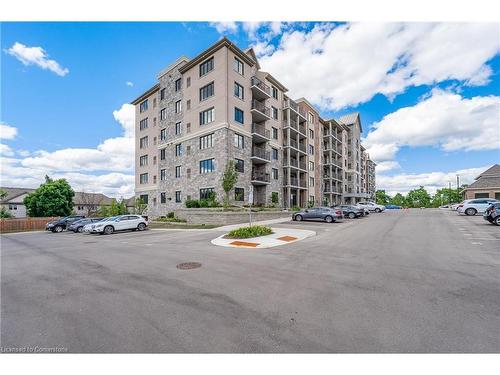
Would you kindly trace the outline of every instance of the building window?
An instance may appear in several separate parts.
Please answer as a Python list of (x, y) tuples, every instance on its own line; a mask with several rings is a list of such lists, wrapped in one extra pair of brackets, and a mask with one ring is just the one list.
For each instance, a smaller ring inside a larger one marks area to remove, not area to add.
[(154, 137), (153, 140), (153, 145), (156, 145), (157, 143), (157, 137)]
[(244, 189), (242, 188), (235, 188), (235, 201), (244, 201)]
[(214, 163), (214, 159), (213, 158), (211, 159), (201, 160), (200, 163), (200, 174), (203, 174), (213, 172), (215, 169)]
[(189, 88), (191, 84), (191, 77), (187, 77), (186, 80), (186, 87), (187, 87)]
[(165, 128), (160, 130), (160, 140), (163, 141), (167, 139), (167, 129)]
[(148, 200), (148, 196), (147, 194), (143, 194), (139, 196), (140, 200), (143, 200), (141, 201), (145, 204), (148, 204), (149, 203)]
[(182, 124), (181, 122), (177, 122), (175, 125), (175, 134), (177, 135), (181, 135), (182, 133)]
[(273, 160), (278, 160), (278, 149), (274, 148), (272, 148), (272, 156)]
[(157, 156), (153, 156), (153, 165), (156, 165), (157, 163)]
[(140, 166), (147, 166), (148, 164), (148, 155), (142, 155), (144, 156), (140, 156)]
[(181, 203), (182, 199), (181, 201), (181, 191), (176, 191), (175, 194), (175, 202), (177, 203)]
[(278, 109), (274, 107), (271, 107), (271, 110), (272, 118), (278, 120)]
[(234, 71), (238, 72), (239, 74), (244, 75), (244, 66), (243, 62), (236, 58), (234, 58), (234, 62), (233, 67)]
[(315, 166), (313, 161), (309, 161), (309, 169), (310, 171), (314, 171), (315, 167)]
[(148, 136), (147, 136), (140, 138), (140, 148), (142, 149), (148, 147)]
[(207, 60), (199, 65), (199, 73), (200, 77), (208, 73), (214, 69), (214, 58), (212, 57)]
[(191, 100), (187, 100), (187, 105), (186, 103), (187, 110), (190, 110), (191, 108)]
[(314, 139), (314, 130), (310, 129), (309, 130), (309, 137), (312, 139)]
[(188, 145), (186, 147), (186, 154), (189, 155), (190, 155), (191, 151), (190, 153), (191, 150), (191, 146), (189, 145)]
[(140, 184), (147, 184), (148, 182), (148, 173), (142, 173), (144, 174), (140, 174)]
[(201, 188), (199, 191), (200, 195), (200, 199), (210, 199), (215, 193), (214, 188)]
[(180, 113), (182, 110), (181, 100), (175, 102), (175, 113)]
[(175, 156), (182, 156), (182, 151), (183, 151), (182, 147), (182, 143), (180, 143), (175, 145)]
[(234, 85), (234, 95), (239, 98), (239, 99), (244, 100), (244, 87), (239, 84), (235, 82)]
[(187, 123), (186, 126), (186, 133), (190, 133), (191, 129), (191, 123)]
[(276, 87), (272, 86), (272, 94), (273, 98), (278, 99), (278, 89)]
[(160, 179), (161, 181), (165, 181), (166, 179), (166, 169), (161, 169), (160, 172)]
[(236, 122), (243, 124), (244, 122), (244, 111), (236, 107), (235, 106), (234, 113), (234, 118)]
[(313, 122), (314, 124), (314, 115), (310, 112), (308, 112), (308, 122), (312, 124)]
[(144, 101), (140, 103), (140, 113), (142, 113), (148, 109), (148, 99), (144, 100)]
[(279, 172), (278, 169), (274, 168), (272, 168), (272, 177), (274, 180), (278, 180), (279, 174), (278, 176)]
[(214, 133), (203, 136), (201, 136), (199, 140), (199, 146), (200, 150), (213, 147), (213, 134)]
[(312, 145), (308, 145), (309, 147), (309, 154), (312, 155), (314, 154), (314, 146)]
[(314, 195), (310, 195), (309, 198), (309, 203), (312, 205), (314, 205), (315, 199)]
[(310, 177), (309, 180), (309, 185), (310, 187), (314, 187), (315, 185), (315, 179), (312, 177)]
[(153, 108), (156, 108), (157, 104), (157, 99), (155, 98), (153, 98)]
[(182, 79), (180, 78), (175, 81), (175, 91), (177, 92), (181, 90), (182, 86)]
[(166, 158), (166, 149), (161, 149), (160, 152), (160, 160), (165, 160)]
[(166, 108), (164, 108), (160, 110), (160, 120), (165, 120), (166, 118)]
[(140, 121), (140, 125), (139, 127), (141, 131), (148, 128), (148, 118), (145, 118)]
[(166, 88), (164, 88), (160, 90), (160, 100), (164, 100), (166, 96)]
[(274, 127), (272, 127), (272, 138), (276, 140), (278, 139), (278, 129)]
[(200, 112), (199, 116), (200, 118), (200, 125), (204, 125), (213, 122), (215, 119), (215, 110), (213, 107), (204, 111)]
[(175, 178), (180, 178), (181, 176), (181, 166), (176, 166), (175, 169)]
[(167, 193), (163, 192), (161, 193), (160, 194), (160, 203), (162, 204), (166, 203), (166, 194)]
[(214, 94), (214, 82), (212, 82), (202, 87), (199, 91), (199, 98), (200, 102), (205, 100), (213, 96)]
[(157, 122), (157, 120), (155, 116), (153, 119), (153, 126), (156, 126)]
[(240, 149), (244, 149), (244, 136), (236, 133), (234, 135), (234, 145), (235, 147)]
[(241, 173), (244, 173), (244, 160), (240, 159), (235, 159), (235, 170)]
[(190, 179), (191, 177), (191, 169), (189, 168), (187, 168), (186, 171), (187, 178)]
[(279, 203), (279, 193), (277, 192), (272, 192), (271, 195), (271, 201), (274, 205), (275, 204)]

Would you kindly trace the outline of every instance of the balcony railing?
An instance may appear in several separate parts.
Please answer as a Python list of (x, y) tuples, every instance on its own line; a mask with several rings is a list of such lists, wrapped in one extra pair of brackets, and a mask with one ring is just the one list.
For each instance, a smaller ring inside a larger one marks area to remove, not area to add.
[(290, 108), (297, 112), (298, 112), (298, 104), (294, 101), (290, 99), (285, 99), (283, 104), (284, 106), (284, 108)]
[(255, 109), (264, 114), (268, 117), (270, 116), (270, 109), (267, 107), (262, 103), (256, 100), (252, 100), (251, 105), (251, 109)]
[(268, 95), (270, 96), (270, 87), (268, 86), (263, 82), (259, 79), (257, 77), (253, 76), (252, 78), (251, 76), (251, 85), (254, 86), (258, 87), (259, 89), (263, 91)]
[(252, 181), (267, 182), (269, 183), (270, 181), (270, 174), (268, 173), (256, 172), (252, 172), (252, 176), (251, 179)]
[(256, 123), (252, 124), (252, 133), (255, 133), (260, 135), (261, 136), (269, 139), (270, 137), (270, 131), (266, 129), (264, 125), (260, 124), (254, 124)]
[(307, 146), (303, 144), (299, 144), (299, 150), (305, 153), (307, 152), (306, 147)]
[(257, 157), (266, 160), (270, 161), (270, 152), (264, 149), (256, 147), (253, 147), (252, 150), (252, 157)]

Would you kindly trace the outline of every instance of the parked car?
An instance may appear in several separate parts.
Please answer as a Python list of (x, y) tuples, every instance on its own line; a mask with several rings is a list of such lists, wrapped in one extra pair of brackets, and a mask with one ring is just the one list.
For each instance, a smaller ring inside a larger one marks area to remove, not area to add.
[(72, 222), (67, 228), (68, 231), (79, 232), (79, 233), (83, 232), (83, 229), (85, 225), (97, 222), (102, 220), (104, 218), (85, 218)]
[(392, 204), (385, 206), (387, 210), (388, 209), (402, 209), (402, 207), (398, 205), (393, 205)]
[(450, 205), (450, 210), (455, 211), (457, 210), (459, 205), (463, 203), (463, 202), (461, 203), (454, 203)]
[(357, 218), (364, 216), (364, 208), (360, 208), (354, 205), (341, 205), (333, 207), (333, 208), (342, 210), (344, 217), (352, 219)]
[(326, 207), (313, 207), (297, 212), (295, 212), (292, 216), (293, 221), (312, 220), (322, 220), (328, 223), (332, 223), (342, 219), (343, 215), (342, 210)]
[(85, 217), (86, 216), (80, 215), (76, 215), (72, 216), (68, 216), (60, 218), (60, 219), (49, 222), (46, 224), (45, 229), (46, 230), (54, 232), (61, 232), (66, 229), (68, 225), (69, 225), (73, 222), (81, 219)]
[(355, 205), (355, 207), (357, 207), (363, 210), (363, 215), (361, 216), (368, 216), (370, 213), (369, 209), (360, 205)]
[(377, 204), (373, 202), (359, 202), (358, 205), (366, 208), (371, 211), (373, 211), (379, 213), (385, 210), (386, 208), (386, 206)]
[(92, 233), (107, 234), (111, 234), (116, 231), (131, 230), (137, 230), (142, 231), (146, 229), (148, 225), (148, 223), (142, 216), (138, 215), (121, 215), (119, 216), (109, 217), (102, 220), (98, 222), (85, 225), (83, 229), (84, 232)]
[(500, 203), (493, 203), (486, 209), (483, 215), (483, 218), (493, 224), (500, 226)]
[(465, 214), (469, 216), (473, 216), (479, 213), (484, 213), (488, 207), (490, 203), (495, 203), (500, 201), (494, 199), (483, 198), (479, 199), (475, 199), (467, 200), (458, 205), (457, 212), (460, 214)]

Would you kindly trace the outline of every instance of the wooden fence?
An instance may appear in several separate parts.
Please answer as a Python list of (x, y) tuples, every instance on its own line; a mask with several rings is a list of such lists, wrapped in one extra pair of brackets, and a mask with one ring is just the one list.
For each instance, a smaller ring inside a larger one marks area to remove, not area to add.
[(4, 219), (0, 219), (0, 233), (17, 232), (37, 230), (44, 230), (47, 222), (57, 219), (57, 217), (34, 217), (32, 218), (29, 217), (25, 218), (18, 218)]

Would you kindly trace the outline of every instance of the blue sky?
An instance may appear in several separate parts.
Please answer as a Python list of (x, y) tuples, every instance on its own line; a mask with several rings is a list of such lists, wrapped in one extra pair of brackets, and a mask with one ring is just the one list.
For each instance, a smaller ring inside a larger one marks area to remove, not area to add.
[[(372, 156), (380, 166), (378, 173), (378, 186), (391, 192), (404, 191), (422, 184), (432, 189), (444, 185), (458, 171), (466, 181), (484, 167), (500, 161), (500, 129), (499, 118), (500, 72), (499, 39), (496, 25), (454, 24), (384, 24), (378, 25), (327, 23), (144, 23), (1, 23), (1, 121), (3, 125), (2, 146), (2, 186), (37, 186), (44, 173), (67, 178), (80, 190), (99, 191), (116, 196), (133, 194), (133, 151), (130, 146), (131, 123), (130, 108), (123, 106), (155, 83), (156, 74), (182, 54), (191, 58), (225, 34), (242, 48), (253, 46), (259, 55), (262, 66), (285, 84), (294, 98), (304, 96), (319, 107), (325, 119), (354, 111), (360, 111), (367, 145)], [(54, 60), (50, 69), (46, 68), (48, 60)]]

